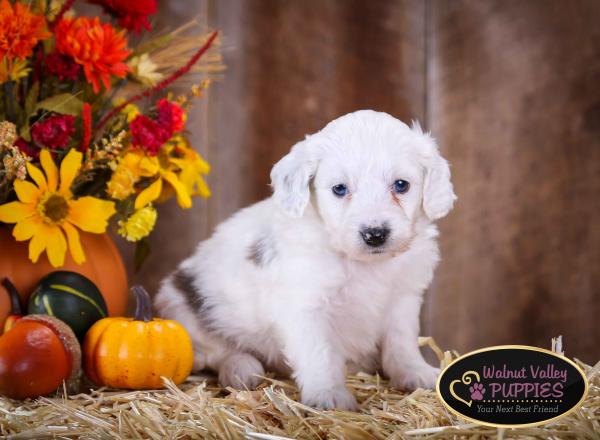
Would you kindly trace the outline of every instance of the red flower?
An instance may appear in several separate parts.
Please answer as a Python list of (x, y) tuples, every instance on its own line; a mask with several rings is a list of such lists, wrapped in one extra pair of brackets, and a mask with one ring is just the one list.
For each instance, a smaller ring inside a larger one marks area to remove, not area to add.
[(171, 133), (171, 137), (175, 133), (181, 131), (184, 127), (185, 123), (184, 118), (184, 111), (180, 106), (163, 98), (158, 101), (157, 106), (158, 113), (157, 122)]
[(139, 115), (130, 123), (130, 127), (132, 135), (132, 143), (134, 146), (142, 148), (152, 155), (156, 155), (158, 151), (162, 146), (171, 136), (170, 132), (155, 121), (143, 115)]
[(138, 0), (134, 1), (128, 0), (88, 0), (92, 3), (98, 4), (102, 6), (105, 12), (117, 18), (119, 25), (129, 30), (133, 30), (138, 33), (144, 28), (150, 31), (151, 27), (147, 17), (157, 13), (157, 0)]
[(131, 52), (128, 48), (124, 30), (119, 32), (108, 23), (101, 23), (98, 17), (90, 18), (84, 17), (75, 18), (63, 18), (55, 28), (56, 48), (58, 52), (71, 58), (78, 64), (82, 66), (87, 81), (92, 84), (94, 93), (100, 93), (100, 81), (108, 91), (111, 87), (111, 76), (124, 78), (130, 69), (124, 62)]
[(38, 42), (49, 38), (52, 34), (46, 31), (46, 21), (44, 15), (37, 15), (32, 13), (29, 6), (30, 2), (25, 5), (24, 2), (14, 2), (14, 6), (7, 0), (2, 0), (0, 4), (0, 59), (6, 56), (10, 61), (15, 58), (24, 59), (31, 56), (33, 49)]
[(36, 160), (39, 158), (40, 148), (28, 142), (22, 138), (18, 138), (13, 144), (20, 150), (20, 152)]
[(45, 62), (46, 69), (49, 73), (58, 77), (61, 81), (69, 79), (70, 80), (76, 80), (82, 67), (71, 58), (63, 55), (57, 52), (54, 52), (47, 56)]
[(31, 133), (33, 141), (40, 146), (52, 149), (65, 148), (75, 131), (74, 122), (75, 116), (55, 114), (42, 121), (35, 123), (31, 128)]

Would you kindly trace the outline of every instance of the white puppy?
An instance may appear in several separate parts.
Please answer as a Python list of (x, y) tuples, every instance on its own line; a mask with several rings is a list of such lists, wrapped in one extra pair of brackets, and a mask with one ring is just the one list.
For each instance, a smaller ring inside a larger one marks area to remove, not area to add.
[(438, 260), (437, 228), (432, 222), (448, 214), (455, 200), (447, 162), (440, 156), (435, 141), (415, 123), (411, 128), (388, 114), (365, 110), (345, 115), (299, 143), (272, 168), (273, 196), (236, 214), (218, 227), (212, 237), (200, 244), (195, 254), (184, 262), (163, 283), (154, 303), (161, 316), (181, 321), (193, 338), (196, 369), (208, 367), (218, 372), (221, 384), (238, 388), (255, 387), (266, 369), (291, 374), (299, 385), (303, 403), (324, 408), (355, 408), (356, 402), (344, 383), (347, 368), (366, 371), (382, 370), (395, 386), (406, 388), (433, 387), (439, 370), (426, 363), (418, 349), (419, 315), (424, 290), (429, 286)]

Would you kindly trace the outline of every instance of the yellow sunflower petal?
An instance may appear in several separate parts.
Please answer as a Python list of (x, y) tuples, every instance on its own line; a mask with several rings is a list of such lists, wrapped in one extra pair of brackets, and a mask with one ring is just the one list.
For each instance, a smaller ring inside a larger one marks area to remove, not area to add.
[(58, 226), (48, 228), (46, 251), (50, 263), (54, 268), (64, 265), (64, 262), (67, 249), (67, 243), (63, 233)]
[(48, 230), (52, 228), (47, 225), (42, 223), (38, 230), (35, 233), (29, 243), (29, 257), (32, 262), (36, 263), (38, 261), (40, 254), (46, 249), (48, 234)]
[(31, 216), (35, 214), (36, 210), (34, 204), (28, 204), (17, 201), (6, 203), (7, 204), (0, 205), (0, 222), (9, 223), (16, 223)]
[(138, 165), (140, 171), (140, 175), (149, 177), (153, 176), (160, 171), (160, 165), (158, 157), (154, 156), (152, 157), (142, 157), (139, 162)]
[(136, 210), (140, 209), (144, 207), (148, 204), (157, 199), (160, 195), (162, 188), (162, 179), (159, 178), (149, 186), (146, 188), (137, 196), (134, 207)]
[(186, 189), (185, 185), (181, 182), (180, 182), (175, 173), (171, 172), (163, 173), (163, 177), (166, 181), (170, 183), (176, 193), (178, 205), (182, 208), (187, 209), (192, 206), (192, 201), (190, 195)]
[(191, 159), (193, 162), (198, 172), (202, 174), (209, 174), (211, 170), (210, 164), (205, 160), (195, 151), (193, 151), (190, 155)]
[(197, 194), (204, 198), (208, 198), (212, 195), (210, 188), (206, 182), (203, 178), (199, 176), (196, 181), (197, 187), (196, 194)]
[(83, 154), (72, 148), (62, 161), (60, 168), (60, 187), (59, 192), (64, 195), (70, 194), (70, 188), (75, 177), (80, 169), (83, 156)]
[(28, 174), (34, 181), (42, 192), (47, 190), (47, 184), (46, 179), (40, 169), (27, 162), (26, 166)]
[(18, 222), (13, 229), (12, 233), (14, 237), (17, 241), (25, 241), (30, 239), (37, 234), (42, 226), (42, 220), (37, 216), (32, 216)]
[(67, 222), (62, 223), (62, 227), (67, 237), (70, 253), (73, 259), (77, 264), (81, 264), (86, 261), (85, 254), (82, 248), (80, 240), (79, 232), (74, 226)]
[(47, 183), (49, 191), (56, 191), (58, 184), (58, 169), (54, 161), (50, 152), (44, 149), (40, 154), (40, 161), (43, 169), (46, 175)]
[(115, 212), (115, 206), (113, 202), (104, 200), (89, 196), (69, 201), (69, 214), (66, 220), (82, 230), (93, 233), (104, 233), (108, 225), (108, 221)]
[(28, 181), (22, 180), (14, 180), (14, 188), (16, 193), (19, 200), (24, 203), (33, 204), (37, 203), (38, 198), (42, 192), (32, 183)]

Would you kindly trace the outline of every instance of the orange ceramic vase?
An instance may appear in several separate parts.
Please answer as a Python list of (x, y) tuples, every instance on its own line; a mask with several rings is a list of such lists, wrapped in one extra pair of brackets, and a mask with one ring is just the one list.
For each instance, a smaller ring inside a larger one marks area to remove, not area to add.
[[(20, 294), (25, 310), (29, 296), (43, 277), (49, 273), (58, 270), (66, 270), (80, 273), (90, 279), (98, 288), (104, 297), (110, 316), (123, 316), (126, 311), (128, 292), (127, 276), (123, 262), (115, 245), (108, 234), (92, 234), (80, 231), (81, 244), (86, 256), (86, 262), (80, 265), (73, 261), (68, 251), (65, 260), (65, 264), (59, 268), (54, 268), (49, 262), (44, 252), (36, 263), (32, 263), (28, 256), (28, 242), (17, 242), (11, 235), (12, 228), (1, 225), (0, 230), (0, 279), (8, 277), (16, 287)], [(10, 312), (10, 300), (7, 294), (0, 291), (0, 327)]]

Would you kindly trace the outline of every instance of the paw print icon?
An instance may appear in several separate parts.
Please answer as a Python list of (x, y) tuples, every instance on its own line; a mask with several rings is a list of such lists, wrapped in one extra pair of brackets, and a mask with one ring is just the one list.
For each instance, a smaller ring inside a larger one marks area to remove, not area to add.
[(485, 389), (481, 383), (476, 383), (469, 387), (469, 390), (471, 394), (471, 399), (474, 400), (479, 401), (477, 400), (482, 400), (486, 390)]

